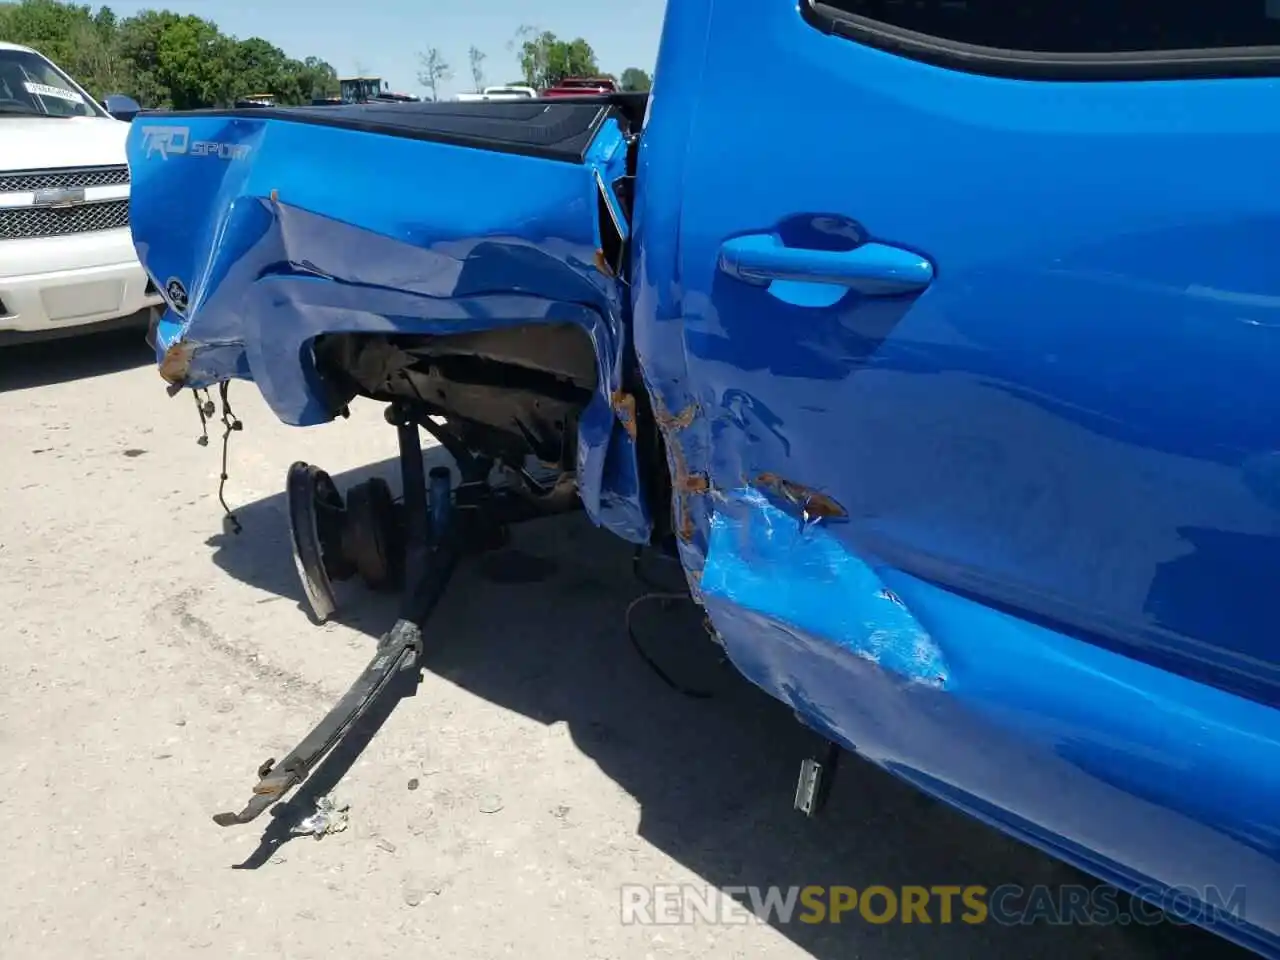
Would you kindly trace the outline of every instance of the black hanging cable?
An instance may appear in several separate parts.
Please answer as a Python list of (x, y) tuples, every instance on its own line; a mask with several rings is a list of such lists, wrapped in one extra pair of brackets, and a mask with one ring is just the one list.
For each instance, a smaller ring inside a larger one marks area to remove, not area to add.
[[(643, 561), (646, 549), (642, 546), (637, 546), (633, 552), (632, 563), (632, 575), (652, 591), (659, 592), (669, 592), (672, 587), (660, 583), (645, 571)], [(661, 555), (662, 559), (679, 565), (678, 558)], [(684, 568), (680, 568), (682, 573)]]
[(694, 699), (709, 699), (713, 696), (710, 691), (687, 687), (671, 677), (644, 648), (635, 631), (632, 621), (632, 615), (639, 606), (647, 602), (658, 601), (690, 601), (689, 595), (676, 593), (648, 593), (637, 598), (629, 604), (625, 616), (628, 638), (639, 656), (653, 671), (656, 675), (675, 691)]
[(663, 588), (644, 573), (642, 565), (643, 547), (637, 547), (633, 555), (632, 567), (635, 577), (652, 590), (630, 602), (625, 614), (625, 623), (628, 639), (644, 663), (666, 684), (674, 690), (693, 699), (710, 699), (713, 695), (710, 691), (689, 687), (674, 679), (646, 650), (635, 630), (633, 622), (633, 613), (643, 604), (656, 601), (668, 605), (672, 603), (692, 603), (694, 599), (686, 592), (673, 592)]
[(243, 424), (234, 414), (229, 401), (229, 380), (219, 382), (219, 390), (221, 405), (221, 419), (224, 429), (222, 440), (221, 469), (218, 493), (219, 501), (231, 526), (232, 532), (237, 535), (242, 532), (242, 526), (228, 505), (225, 498), (225, 487), (228, 477), (229, 440), (232, 433), (243, 429)]
[[(231, 433), (243, 429), (243, 424), (234, 414), (229, 401), (229, 381), (223, 381), (218, 384), (221, 404), (221, 420), (223, 427), (220, 479), (218, 489), (218, 498), (234, 534), (240, 534), (243, 528), (225, 500), (225, 485), (228, 479), (229, 440)], [(216, 409), (207, 388), (193, 388), (192, 392), (201, 426), (201, 435), (197, 439), (197, 444), (206, 448), (209, 443), (208, 424), (215, 414)]]
[(192, 392), (200, 422), (202, 434), (197, 440), (197, 444), (206, 448), (209, 442), (207, 423), (214, 414), (214, 405), (208, 397), (207, 388), (205, 392), (205, 399), (201, 401), (200, 390), (193, 388)]

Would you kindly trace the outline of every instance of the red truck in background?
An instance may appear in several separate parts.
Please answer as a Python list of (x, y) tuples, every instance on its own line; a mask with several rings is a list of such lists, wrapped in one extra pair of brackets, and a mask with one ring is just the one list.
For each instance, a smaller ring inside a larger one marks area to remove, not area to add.
[(593, 78), (567, 78), (555, 85), (544, 90), (540, 96), (548, 98), (587, 96), (618, 92), (617, 83), (610, 77), (595, 77)]

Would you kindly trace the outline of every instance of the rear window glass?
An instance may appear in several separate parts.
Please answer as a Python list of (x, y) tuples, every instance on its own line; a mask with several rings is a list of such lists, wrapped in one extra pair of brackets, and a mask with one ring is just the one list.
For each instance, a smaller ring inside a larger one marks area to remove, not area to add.
[(819, 0), (819, 7), (950, 41), (1006, 50), (1048, 53), (1104, 54), (1280, 46), (1280, 0), (1164, 0), (940, 0)]

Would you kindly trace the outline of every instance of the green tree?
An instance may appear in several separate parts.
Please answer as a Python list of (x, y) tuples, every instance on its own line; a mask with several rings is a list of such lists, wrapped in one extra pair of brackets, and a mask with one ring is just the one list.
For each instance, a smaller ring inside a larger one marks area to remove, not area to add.
[(315, 57), (300, 61), (291, 59), (279, 48), (257, 37), (235, 42), (230, 58), (234, 78), (231, 93), (233, 99), (257, 93), (271, 93), (279, 103), (290, 104), (307, 103), (314, 97), (333, 96), (338, 88), (336, 73), (331, 65)]
[(430, 90), (432, 101), (438, 100), (439, 85), (450, 78), (453, 74), (450, 67), (438, 49), (434, 47), (419, 55), (420, 68), (418, 78), (420, 84)]
[(52, 0), (27, 0), (0, 7), (0, 39), (34, 47), (56, 62), (94, 95), (100, 97), (126, 88), (129, 84), (129, 66), (118, 50), (115, 15), (108, 7), (101, 8), (96, 14), (87, 6), (57, 3)]
[[(519, 84), (507, 84), (510, 85), (531, 85), (530, 76), (540, 75), (543, 64), (540, 60), (526, 64), (526, 57), (529, 52), (525, 47), (532, 41), (536, 41), (540, 34), (536, 27), (528, 25), (522, 25), (516, 31), (511, 40), (507, 44), (508, 51), (514, 54), (522, 69), (522, 78)], [(533, 51), (535, 58), (542, 51), (541, 47), (535, 44)]]
[(74, 23), (70, 34), (75, 52), (70, 63), (63, 67), (99, 100), (109, 94), (126, 91), (133, 86), (133, 72), (127, 59), (122, 56), (113, 17), (109, 25), (105, 25), (96, 18), (94, 23)]
[(255, 93), (270, 93), (279, 97), (287, 92), (282, 88), (287, 84), (286, 59), (283, 51), (263, 39), (255, 37), (236, 43), (229, 52), (234, 78), (231, 94), (236, 98)]
[(214, 24), (192, 15), (179, 16), (171, 14), (174, 18), (159, 35), (156, 47), (160, 79), (167, 89), (169, 103), (176, 110), (194, 109), (209, 105), (226, 104), (234, 98), (235, 80), (233, 66), (236, 41), (222, 35)]
[(652, 87), (652, 79), (646, 71), (631, 66), (622, 72), (619, 87), (625, 91), (648, 92)]
[[(99, 98), (111, 93), (129, 94), (147, 107), (186, 109), (227, 105), (250, 93), (270, 93), (282, 104), (304, 103), (314, 97), (333, 96), (339, 91), (335, 69), (316, 56), (297, 61), (263, 38), (240, 39), (224, 34), (213, 21), (162, 9), (148, 9), (121, 20), (111, 8), (46, 0), (0, 1), (0, 40), (22, 43), (40, 50)], [(523, 83), (541, 91), (569, 77), (600, 75), (595, 53), (586, 39), (560, 40), (553, 33), (525, 25), (508, 45), (521, 66)], [(453, 74), (439, 50), (432, 48), (420, 56), (419, 80), (437, 100), (442, 86)], [(483, 88), (485, 54), (473, 45), (468, 54), (471, 77), (477, 89)], [(627, 89), (648, 89), (649, 76), (634, 67), (623, 74), (622, 86)]]
[(339, 92), (339, 84), (336, 70), (331, 64), (317, 57), (309, 56), (301, 62), (299, 71), (308, 99), (337, 96)]
[(20, 3), (11, 4), (0, 10), (0, 40), (34, 47), (59, 64), (66, 64), (68, 70), (75, 51), (73, 47), (73, 31), (76, 24), (93, 25), (92, 13), (88, 7), (58, 3), (53, 0), (25, 0)]
[(518, 58), (526, 84), (540, 90), (553, 86), (569, 77), (596, 76), (600, 73), (594, 51), (586, 40), (579, 38), (569, 41), (562, 41), (549, 31), (540, 31), (526, 26), (517, 31), (516, 39), (519, 43)]
[(15, 3), (0, 3), (0, 39), (32, 46), (54, 61), (98, 98), (110, 93), (127, 93), (146, 106), (181, 109), (225, 105), (248, 93), (270, 92), (283, 104), (303, 103), (316, 96), (332, 95), (337, 89), (336, 73), (330, 64), (313, 56), (299, 62), (260, 37), (241, 40), (224, 34), (210, 21), (165, 10), (147, 10), (121, 21), (110, 7), (101, 7), (95, 12), (88, 6), (45, 0), (21, 0)]
[(482, 92), (484, 85), (484, 78), (483, 63), (486, 58), (486, 54), (473, 45), (468, 51), (470, 69), (474, 86), (476, 92)]

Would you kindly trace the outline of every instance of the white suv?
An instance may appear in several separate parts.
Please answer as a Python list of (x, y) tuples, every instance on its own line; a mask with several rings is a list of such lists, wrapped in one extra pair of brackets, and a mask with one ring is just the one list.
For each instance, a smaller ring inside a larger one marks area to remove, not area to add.
[(0, 43), (0, 341), (67, 335), (92, 325), (139, 322), (143, 326), (161, 299), (137, 260), (129, 229), (130, 179), (125, 150), (128, 124), (115, 119), (52, 62), (30, 48)]

